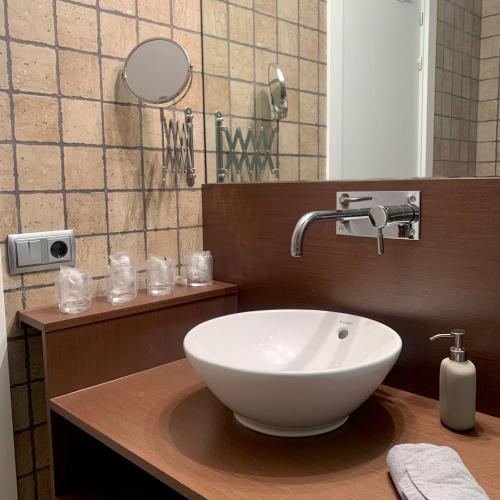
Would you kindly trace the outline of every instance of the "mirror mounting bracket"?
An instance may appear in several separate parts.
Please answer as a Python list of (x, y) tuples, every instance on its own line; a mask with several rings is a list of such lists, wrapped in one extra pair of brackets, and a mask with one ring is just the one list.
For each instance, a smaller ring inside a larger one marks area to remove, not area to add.
[(188, 187), (193, 187), (195, 183), (196, 173), (194, 162), (193, 131), (193, 112), (190, 107), (184, 111), (185, 119), (183, 123), (174, 119), (166, 120), (164, 108), (160, 108), (160, 115), (162, 134), (162, 183), (166, 182), (169, 170), (177, 176), (185, 174)]

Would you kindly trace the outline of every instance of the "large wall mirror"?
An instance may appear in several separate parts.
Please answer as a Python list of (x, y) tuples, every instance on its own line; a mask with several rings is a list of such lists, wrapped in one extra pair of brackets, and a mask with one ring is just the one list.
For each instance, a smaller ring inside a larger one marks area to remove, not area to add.
[[(495, 41), (500, 33), (500, 21), (488, 12), (490, 2), (477, 0), (202, 0), (208, 182), (228, 182), (435, 177), (467, 177), (500, 175), (500, 167), (497, 163), (497, 141), (499, 89), (499, 51)], [(268, 71), (271, 64), (280, 69), (285, 79), (288, 110), (286, 117), (276, 121), (268, 85)], [(232, 154), (226, 176), (217, 175), (228, 154)], [(226, 136), (217, 133), (216, 112), (222, 118)], [(271, 145), (269, 139), (274, 129), (277, 133)], [(256, 161), (263, 158), (266, 162), (265, 168)]]

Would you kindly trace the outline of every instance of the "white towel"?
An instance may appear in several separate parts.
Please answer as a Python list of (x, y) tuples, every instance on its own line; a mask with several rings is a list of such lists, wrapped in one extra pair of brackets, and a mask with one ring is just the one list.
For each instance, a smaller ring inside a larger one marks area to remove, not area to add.
[(404, 444), (393, 446), (387, 456), (387, 461), (393, 481), (400, 496), (404, 500), (482, 500), (489, 499), (488, 495), (479, 485), (463, 463), (458, 454), (450, 447), (425, 444)]

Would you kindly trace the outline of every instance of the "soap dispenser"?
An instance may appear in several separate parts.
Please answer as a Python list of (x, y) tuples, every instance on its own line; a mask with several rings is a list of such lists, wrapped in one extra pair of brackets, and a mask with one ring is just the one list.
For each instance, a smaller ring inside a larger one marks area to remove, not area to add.
[(441, 422), (449, 428), (458, 431), (465, 431), (474, 427), (475, 418), (476, 384), (476, 367), (471, 361), (467, 360), (466, 351), (463, 345), (464, 330), (454, 329), (450, 333), (433, 335), (429, 341), (434, 341), (441, 338), (454, 338), (454, 344), (450, 349), (449, 357), (442, 360), (440, 368), (440, 414)]

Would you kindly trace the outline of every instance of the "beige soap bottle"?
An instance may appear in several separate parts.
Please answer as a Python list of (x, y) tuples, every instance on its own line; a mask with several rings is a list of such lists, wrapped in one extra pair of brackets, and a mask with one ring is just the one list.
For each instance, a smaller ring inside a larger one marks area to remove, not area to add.
[(475, 419), (476, 389), (476, 367), (471, 361), (467, 360), (466, 351), (463, 345), (464, 330), (454, 329), (449, 334), (438, 334), (430, 338), (431, 342), (440, 338), (454, 338), (454, 344), (450, 349), (449, 357), (442, 360), (440, 368), (440, 386), (439, 393), (441, 422), (449, 428), (458, 431), (465, 431), (474, 427)]

